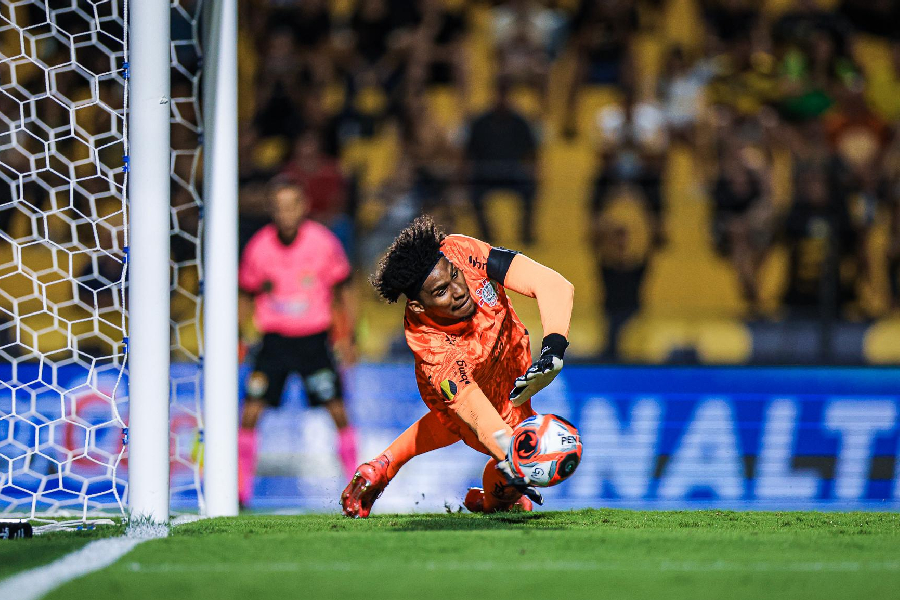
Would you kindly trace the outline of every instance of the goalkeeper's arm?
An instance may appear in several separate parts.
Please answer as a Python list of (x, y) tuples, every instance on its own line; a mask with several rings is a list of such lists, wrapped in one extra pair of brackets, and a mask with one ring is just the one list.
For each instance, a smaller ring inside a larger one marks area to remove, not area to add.
[[(509, 256), (503, 285), (509, 289), (536, 299), (538, 303), (544, 335), (542, 346), (541, 355), (523, 375), (516, 379), (515, 386), (509, 396), (515, 405), (520, 405), (549, 384), (562, 368), (564, 352), (568, 345), (567, 339), (574, 299), (574, 286), (559, 273), (521, 254)], [(496, 261), (507, 259), (507, 255), (495, 254), (496, 249), (491, 251)]]
[(540, 493), (531, 486), (528, 480), (516, 474), (507, 456), (507, 451), (513, 430), (502, 418), (477, 384), (470, 384), (463, 391), (456, 395), (448, 406), (476, 435), (478, 439), (493, 458), (497, 460), (497, 469), (504, 477), (508, 485), (512, 486), (538, 504), (543, 504), (543, 499)]
[(508, 435), (512, 433), (512, 429), (502, 418), (496, 409), (477, 384), (471, 383), (458, 393), (447, 406), (452, 411), (473, 431), (492, 457), (502, 462), (506, 457), (506, 448), (500, 445), (495, 435), (498, 431), (502, 431)]

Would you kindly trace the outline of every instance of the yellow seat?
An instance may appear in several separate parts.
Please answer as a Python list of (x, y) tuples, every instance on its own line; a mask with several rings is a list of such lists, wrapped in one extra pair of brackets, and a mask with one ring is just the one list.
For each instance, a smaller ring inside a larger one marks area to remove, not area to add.
[(708, 364), (724, 364), (745, 363), (750, 360), (752, 353), (752, 336), (747, 326), (737, 320), (715, 320), (711, 321), (701, 321), (696, 324), (696, 339), (695, 346), (701, 362)]
[(628, 362), (659, 363), (665, 363), (674, 350), (690, 346), (693, 341), (688, 323), (684, 320), (638, 315), (623, 327), (620, 338), (619, 351), (621, 358)]
[(879, 321), (872, 325), (866, 333), (863, 345), (864, 356), (867, 362), (874, 364), (895, 364), (900, 363), (900, 318), (893, 318)]
[(436, 86), (429, 89), (427, 95), (430, 109), (434, 115), (436, 120), (440, 125), (449, 130), (453, 130), (461, 125), (465, 119), (465, 107), (460, 104), (458, 92), (449, 86)]

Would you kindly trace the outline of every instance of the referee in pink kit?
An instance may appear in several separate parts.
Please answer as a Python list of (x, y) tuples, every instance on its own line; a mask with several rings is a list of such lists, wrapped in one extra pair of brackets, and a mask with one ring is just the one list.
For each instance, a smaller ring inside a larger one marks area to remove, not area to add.
[[(242, 506), (247, 506), (252, 496), (257, 450), (256, 425), (264, 408), (279, 406), (287, 377), (294, 371), (300, 374), (311, 406), (324, 406), (329, 412), (338, 430), (338, 453), (346, 479), (354, 476), (357, 459), (356, 433), (348, 421), (343, 400), (341, 380), (328, 336), (335, 322), (342, 323), (351, 331), (355, 322), (355, 306), (350, 283), (351, 265), (337, 237), (323, 225), (306, 218), (308, 206), (301, 188), (291, 183), (279, 182), (273, 185), (270, 195), (273, 223), (264, 227), (251, 238), (242, 255), (239, 274), (241, 324), (245, 323), (252, 310), (257, 329), (263, 334), (262, 343), (253, 360), (253, 371), (247, 380), (239, 436), (239, 498)], [(353, 352), (352, 334), (348, 332), (345, 348), (351, 360)]]

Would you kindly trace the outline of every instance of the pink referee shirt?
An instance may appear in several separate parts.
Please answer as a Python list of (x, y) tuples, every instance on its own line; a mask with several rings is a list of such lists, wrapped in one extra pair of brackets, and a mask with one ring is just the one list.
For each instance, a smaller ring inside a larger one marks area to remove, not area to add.
[[(284, 336), (297, 337), (317, 334), (328, 330), (332, 322), (331, 308), (334, 286), (348, 278), (351, 272), (349, 261), (337, 237), (323, 225), (307, 219), (301, 225), (294, 241), (287, 247), (280, 242), (275, 225), (267, 225), (253, 236), (244, 250), (239, 271), (239, 285), (242, 290), (255, 294), (255, 322), (261, 333), (276, 333)], [(266, 282), (271, 282), (271, 291), (263, 291)]]

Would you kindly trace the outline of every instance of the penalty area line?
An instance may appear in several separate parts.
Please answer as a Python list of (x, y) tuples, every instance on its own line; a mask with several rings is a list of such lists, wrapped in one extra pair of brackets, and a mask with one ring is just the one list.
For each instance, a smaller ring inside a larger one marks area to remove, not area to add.
[(161, 532), (149, 535), (102, 539), (93, 541), (83, 547), (48, 564), (21, 572), (7, 579), (0, 581), (0, 598), (14, 598), (18, 600), (37, 600), (63, 584), (109, 566), (125, 555), (140, 543), (166, 536)]

